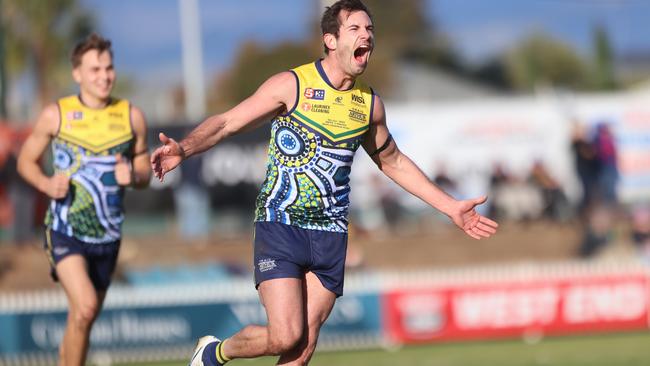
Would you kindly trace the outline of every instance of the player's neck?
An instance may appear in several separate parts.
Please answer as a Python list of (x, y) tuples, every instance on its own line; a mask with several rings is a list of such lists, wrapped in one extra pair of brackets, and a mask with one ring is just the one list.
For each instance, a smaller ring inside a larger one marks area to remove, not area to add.
[(336, 60), (331, 55), (322, 59), (321, 63), (323, 70), (327, 76), (332, 86), (338, 90), (348, 90), (353, 87), (356, 77), (346, 74), (344, 70), (338, 65)]
[(85, 106), (92, 109), (102, 109), (106, 107), (110, 103), (111, 99), (110, 97), (104, 98), (97, 98), (90, 95), (86, 93), (80, 92), (78, 96), (81, 103)]

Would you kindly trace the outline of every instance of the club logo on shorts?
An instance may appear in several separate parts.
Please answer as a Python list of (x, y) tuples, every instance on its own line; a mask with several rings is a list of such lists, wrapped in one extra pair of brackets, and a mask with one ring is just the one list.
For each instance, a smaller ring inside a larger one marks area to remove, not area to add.
[(265, 272), (273, 269), (277, 267), (277, 265), (273, 259), (263, 259), (258, 262), (258, 267), (260, 272)]
[(53, 250), (54, 254), (58, 256), (60, 256), (66, 254), (69, 250), (68, 248), (64, 247), (55, 247)]

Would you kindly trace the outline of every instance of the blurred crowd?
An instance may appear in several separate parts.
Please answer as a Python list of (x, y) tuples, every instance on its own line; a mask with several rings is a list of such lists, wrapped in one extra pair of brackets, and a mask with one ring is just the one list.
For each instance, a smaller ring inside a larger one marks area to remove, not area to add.
[[(580, 188), (577, 198), (567, 194), (567, 190), (554, 175), (543, 160), (532, 161), (527, 172), (513, 171), (500, 162), (495, 162), (490, 172), (486, 189), (489, 199), (482, 212), (502, 223), (512, 222), (522, 224), (541, 221), (574, 226), (582, 233), (576, 255), (585, 258), (596, 256), (613, 242), (631, 242), (642, 257), (650, 260), (650, 207), (646, 204), (622, 205), (617, 194), (619, 178), (616, 139), (607, 123), (591, 125), (575, 122), (569, 148), (573, 158), (574, 174)], [(434, 229), (438, 225), (443, 225), (449, 221), (422, 203), (405, 194), (377, 173), (366, 182), (366, 189), (355, 189), (350, 217), (352, 232), (358, 235), (380, 237), (385, 235)], [(36, 238), (47, 203), (46, 199), (24, 183), (16, 171), (16, 158), (20, 147), (28, 131), (24, 129), (12, 129), (7, 123), (0, 123), (0, 242), (22, 244)], [(178, 217), (180, 234), (193, 236), (209, 227), (209, 198), (188, 199), (188, 187), (194, 187), (192, 176), (198, 176), (201, 167), (184, 170), (183, 179), (186, 183), (174, 188), (174, 211)], [(467, 192), (464, 185), (448, 172), (443, 163), (439, 163), (431, 177), (436, 184), (451, 195), (460, 198), (475, 196), (477, 192)], [(462, 173), (463, 180), (472, 179), (472, 174)], [(477, 172), (481, 180), (485, 180), (485, 172)], [(430, 225), (432, 214), (435, 225)]]
[[(580, 233), (580, 242), (577, 246), (576, 256), (586, 258), (597, 256), (612, 242), (631, 243), (643, 259), (650, 261), (650, 207), (645, 201), (633, 205), (621, 203), (618, 196), (619, 173), (616, 140), (608, 123), (604, 122), (593, 126), (575, 121), (569, 149), (573, 158), (574, 175), (580, 187), (577, 197), (571, 197), (543, 160), (532, 161), (528, 172), (511, 171), (498, 161), (489, 173), (488, 201), (484, 209), (489, 216), (502, 223), (513, 223), (524, 224), (541, 221), (574, 226)], [(388, 182), (377, 176), (373, 179), (371, 191), (376, 193), (362, 197), (363, 204), (353, 212), (353, 219), (359, 226), (359, 230), (365, 233), (405, 230), (412, 230), (419, 227), (430, 228), (429, 222), (413, 226), (413, 217), (422, 217), (421, 212), (414, 213), (413, 206), (426, 210), (426, 206), (404, 201), (405, 196)], [(430, 178), (440, 187), (453, 196), (462, 198), (472, 196), (469, 192), (464, 192), (462, 184), (449, 175), (443, 164), (439, 164)], [(437, 216), (436, 223), (449, 222), (446, 218)], [(466, 179), (468, 175), (464, 174), (462, 179)]]

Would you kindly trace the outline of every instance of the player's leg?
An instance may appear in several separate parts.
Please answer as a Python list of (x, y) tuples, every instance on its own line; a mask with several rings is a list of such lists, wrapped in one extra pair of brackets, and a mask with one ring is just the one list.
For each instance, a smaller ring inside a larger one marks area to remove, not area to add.
[(307, 365), (315, 350), (320, 330), (322, 326), (330, 314), (336, 299), (336, 294), (324, 287), (318, 277), (311, 272), (307, 272), (304, 289), (306, 301), (306, 329), (300, 343), (294, 348), (280, 357), (277, 365)]
[(231, 337), (221, 342), (213, 336), (201, 338), (189, 365), (215, 366), (223, 364), (232, 359), (239, 358), (252, 358), (262, 356), (280, 355), (294, 348), (300, 342), (304, 327), (303, 280), (298, 278), (277, 278), (264, 281), (260, 283), (258, 289), (263, 306), (264, 305), (268, 321), (267, 326), (253, 325), (248, 325)]
[(230, 338), (220, 343), (215, 337), (202, 338), (196, 348), (190, 365), (214, 365), (215, 354), (219, 356), (217, 361), (222, 364), (231, 358), (248, 358), (266, 355), (280, 355), (295, 347), (303, 335), (305, 320), (304, 316), (305, 302), (303, 295), (305, 278), (303, 268), (310, 257), (308, 250), (309, 233), (305, 230), (278, 223), (256, 223), (254, 247), (255, 279), (261, 301), (265, 308), (268, 322), (266, 326), (252, 325), (247, 326)]
[(100, 310), (115, 267), (120, 245), (119, 241), (113, 243), (90, 245), (63, 234), (47, 229), (45, 233), (45, 248), (52, 266), (52, 277), (61, 283), (67, 297), (69, 308), (65, 332), (60, 348), (60, 365), (83, 365), (86, 357), (90, 332), (92, 325)]
[(237, 358), (248, 358), (266, 355), (279, 355), (293, 348), (301, 339), (303, 332), (304, 317), (303, 306), (303, 280), (294, 278), (279, 278), (262, 282), (258, 288), (261, 301), (264, 306), (268, 321), (267, 326), (248, 326), (229, 339), (224, 346), (225, 355)]
[(66, 326), (62, 343), (60, 347), (60, 364), (65, 366), (72, 365), (84, 365), (89, 343), (89, 337), (92, 325), (98, 314), (104, 297), (104, 292), (97, 293), (87, 273), (86, 266), (86, 260), (80, 255), (70, 255), (61, 260), (56, 266), (57, 276), (65, 291), (68, 300), (69, 308)]
[(300, 365), (307, 364), (315, 349), (319, 333), (322, 325), (328, 317), (334, 305), (336, 297), (343, 295), (343, 288), (347, 241), (347, 233), (342, 233), (319, 231), (311, 231), (309, 237), (309, 243), (311, 263), (310, 270), (307, 274), (305, 284), (306, 314), (307, 329), (302, 343), (295, 349), (281, 357), (280, 364), (293, 365)]

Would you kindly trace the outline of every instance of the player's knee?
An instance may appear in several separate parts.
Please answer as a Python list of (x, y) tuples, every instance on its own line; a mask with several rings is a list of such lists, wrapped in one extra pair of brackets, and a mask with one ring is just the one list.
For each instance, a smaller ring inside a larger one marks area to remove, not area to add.
[(279, 355), (287, 353), (297, 347), (301, 340), (300, 337), (296, 339), (277, 339), (269, 340), (269, 353), (273, 355)]
[(89, 328), (92, 324), (96, 318), (99, 312), (99, 304), (95, 301), (91, 300), (87, 300), (70, 310), (73, 323), (79, 328)]
[(278, 355), (286, 353), (297, 347), (303, 339), (302, 330), (293, 329), (282, 332), (282, 334), (271, 335), (269, 338), (269, 353), (276, 355)]

